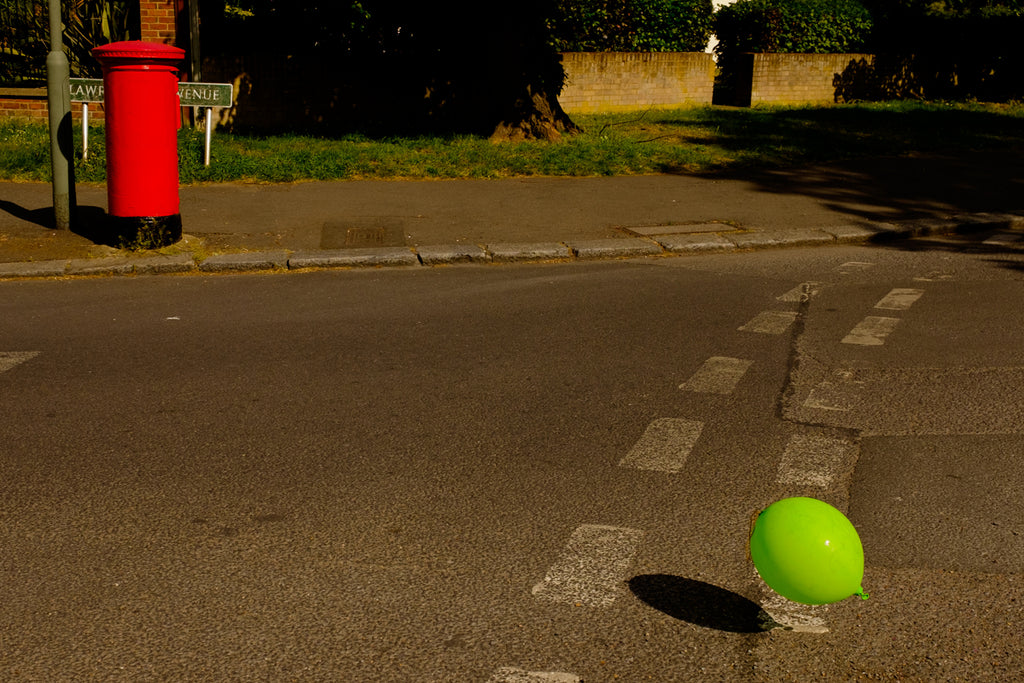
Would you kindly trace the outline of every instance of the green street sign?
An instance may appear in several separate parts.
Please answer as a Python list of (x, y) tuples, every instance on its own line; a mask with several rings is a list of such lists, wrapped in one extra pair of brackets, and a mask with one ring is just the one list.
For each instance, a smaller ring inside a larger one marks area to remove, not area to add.
[(219, 107), (232, 107), (232, 84), (198, 83), (179, 83), (178, 91), (182, 106)]
[(74, 102), (103, 102), (104, 89), (102, 79), (84, 79), (70, 78), (70, 99)]
[[(178, 84), (178, 93), (182, 106), (211, 107), (221, 108), (232, 106), (233, 84), (207, 83), (183, 83)], [(70, 83), (70, 100), (76, 102), (104, 102), (104, 88), (102, 79), (83, 79), (71, 78)]]

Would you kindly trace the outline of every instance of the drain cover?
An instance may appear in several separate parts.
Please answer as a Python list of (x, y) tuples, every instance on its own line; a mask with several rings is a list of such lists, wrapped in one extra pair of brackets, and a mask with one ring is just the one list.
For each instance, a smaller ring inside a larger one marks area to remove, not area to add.
[(321, 248), (327, 249), (406, 246), (405, 231), (401, 225), (374, 226), (357, 226), (349, 224), (336, 224), (328, 223), (323, 226), (321, 237)]

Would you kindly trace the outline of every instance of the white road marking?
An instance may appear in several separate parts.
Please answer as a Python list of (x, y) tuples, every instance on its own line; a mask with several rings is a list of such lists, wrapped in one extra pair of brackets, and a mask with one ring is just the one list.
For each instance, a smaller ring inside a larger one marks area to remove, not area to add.
[(702, 422), (680, 418), (659, 418), (652, 422), (631, 450), (619, 464), (622, 467), (671, 473), (677, 473), (682, 469), (703, 428)]
[(22, 363), (27, 361), (37, 356), (40, 352), (36, 351), (20, 352), (8, 352), (0, 351), (0, 373), (7, 371)]
[(885, 297), (876, 304), (874, 308), (878, 309), (893, 310), (907, 310), (924, 294), (924, 290), (919, 289), (899, 288), (895, 288), (888, 293)]
[(752, 364), (753, 361), (726, 357), (711, 357), (683, 384), (679, 388), (685, 390), (703, 393), (713, 393), (725, 395), (732, 393), (740, 380)]
[(762, 610), (770, 616), (777, 624), (795, 632), (814, 633), (825, 633), (829, 631), (824, 617), (828, 607), (824, 605), (805, 605), (793, 602), (775, 593), (762, 582), (764, 592), (766, 597), (760, 602)]
[(923, 276), (913, 278), (914, 281), (924, 282), (943, 281), (949, 281), (954, 279), (954, 275), (937, 271), (932, 271)]
[(819, 293), (819, 282), (804, 282), (778, 297), (777, 300), (783, 302), (803, 302)]
[(764, 311), (756, 316), (749, 322), (737, 329), (743, 331), (756, 333), (773, 334), (777, 335), (784, 333), (795, 320), (797, 316), (797, 312), (791, 311)]
[(842, 264), (835, 269), (841, 272), (841, 274), (845, 274), (856, 271), (863, 271), (873, 267), (874, 264), (869, 262), (861, 262), (853, 261), (851, 262), (847, 262)]
[(574, 531), (560, 557), (549, 570), (544, 579), (533, 587), (532, 592), (537, 598), (553, 602), (598, 607), (611, 605), (623, 590), (625, 575), (637, 551), (643, 532), (635, 529), (598, 525), (582, 525)]
[(1015, 244), (1024, 240), (1024, 236), (1014, 233), (997, 233), (992, 236), (983, 242), (984, 245), (993, 246), (1005, 246)]
[(815, 435), (795, 434), (790, 439), (783, 454), (777, 474), (777, 482), (781, 484), (806, 485), (827, 488), (837, 476), (844, 462), (848, 460), (856, 446), (847, 440)]
[(878, 346), (883, 345), (886, 338), (895, 328), (900, 319), (887, 317), (869, 316), (863, 320), (843, 339), (841, 343), (868, 346)]
[(839, 411), (850, 411), (865, 383), (854, 379), (854, 371), (842, 368), (833, 371), (829, 378), (822, 381), (818, 386), (813, 389), (804, 403), (806, 408)]
[(575, 674), (556, 672), (533, 672), (511, 667), (502, 667), (488, 681), (488, 683), (581, 683), (582, 679)]

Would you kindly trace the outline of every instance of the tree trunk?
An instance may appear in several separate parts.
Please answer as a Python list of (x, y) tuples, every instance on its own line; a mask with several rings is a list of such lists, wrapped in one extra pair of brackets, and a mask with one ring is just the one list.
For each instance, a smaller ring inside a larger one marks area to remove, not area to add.
[(551, 141), (561, 140), (564, 134), (575, 134), (581, 132), (560, 106), (557, 97), (543, 90), (537, 91), (531, 86), (527, 86), (526, 91), (511, 107), (509, 113), (496, 127), (489, 139), (493, 142), (514, 142), (537, 139)]

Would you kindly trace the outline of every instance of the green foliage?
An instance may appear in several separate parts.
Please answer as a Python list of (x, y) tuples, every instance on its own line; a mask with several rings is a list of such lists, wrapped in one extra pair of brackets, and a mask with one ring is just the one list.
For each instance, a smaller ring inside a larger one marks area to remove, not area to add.
[[(301, 180), (471, 178), (496, 178), (537, 175), (554, 176), (630, 175), (663, 172), (703, 172), (741, 167), (756, 168), (870, 156), (888, 156), (911, 153), (946, 153), (952, 150), (1004, 149), (1024, 146), (1024, 109), (1022, 105), (891, 103), (818, 107), (695, 108), (628, 114), (577, 116), (585, 131), (556, 143), (525, 142), (496, 145), (484, 138), (469, 136), (372, 138), (354, 135), (337, 138), (298, 136), (254, 137), (217, 133), (213, 137), (211, 167), (202, 165), (203, 134), (185, 127), (179, 133), (179, 170), (182, 184), (233, 181), (289, 182)], [(48, 181), (50, 172), (47, 125), (0, 118), (0, 179)], [(77, 182), (103, 182), (106, 175), (102, 125), (91, 130), (89, 160), (82, 162), (80, 139), (75, 144)]]
[[(63, 42), (73, 76), (100, 76), (99, 66), (89, 53), (93, 47), (116, 41), (137, 38), (139, 34), (138, 2), (130, 0), (72, 0), (62, 2)], [(0, 0), (0, 84), (19, 86), (41, 85), (46, 82), (45, 61), (50, 48), (48, 4), (45, 0)]]
[(870, 43), (873, 21), (870, 11), (858, 0), (740, 0), (735, 4), (723, 7), (715, 14), (715, 32), (720, 44), (716, 49), (720, 55), (748, 52), (763, 53), (843, 53), (864, 51)]
[(1021, 16), (1024, 12), (1024, 0), (868, 0), (868, 4), (879, 17), (890, 15), (904, 15), (961, 18), (973, 16), (980, 17)]
[(712, 0), (557, 0), (548, 22), (556, 49), (563, 52), (642, 51), (703, 51), (710, 35), (712, 22)]

